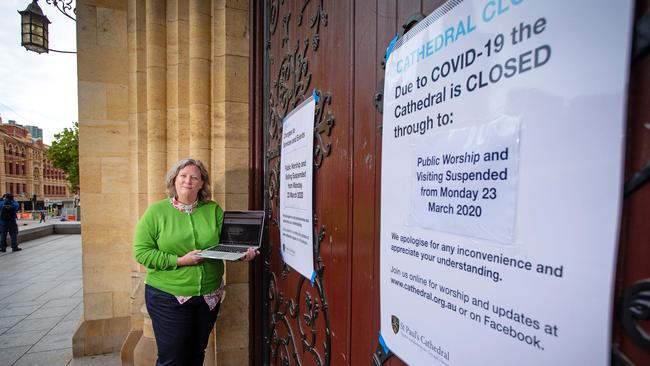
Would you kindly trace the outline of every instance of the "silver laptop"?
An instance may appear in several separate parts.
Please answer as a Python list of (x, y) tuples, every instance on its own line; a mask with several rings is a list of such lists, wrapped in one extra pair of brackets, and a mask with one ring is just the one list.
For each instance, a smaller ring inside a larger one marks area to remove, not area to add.
[(225, 211), (224, 214), (219, 244), (206, 249), (197, 254), (198, 256), (211, 259), (218, 259), (234, 261), (242, 258), (249, 247), (256, 249), (261, 246), (264, 223), (264, 211)]

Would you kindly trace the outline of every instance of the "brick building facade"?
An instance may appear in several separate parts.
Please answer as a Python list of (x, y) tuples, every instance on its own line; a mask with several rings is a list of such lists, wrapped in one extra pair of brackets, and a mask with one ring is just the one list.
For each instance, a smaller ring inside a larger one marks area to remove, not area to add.
[(17, 201), (25, 203), (31, 209), (32, 194), (36, 194), (36, 200), (41, 203), (71, 201), (74, 195), (70, 192), (67, 179), (63, 170), (54, 167), (47, 157), (47, 145), (43, 144), (42, 140), (37, 140), (33, 142), (28, 130), (18, 125), (6, 124), (0, 124), (0, 160), (4, 163), (0, 165), (0, 189), (4, 193), (12, 193)]

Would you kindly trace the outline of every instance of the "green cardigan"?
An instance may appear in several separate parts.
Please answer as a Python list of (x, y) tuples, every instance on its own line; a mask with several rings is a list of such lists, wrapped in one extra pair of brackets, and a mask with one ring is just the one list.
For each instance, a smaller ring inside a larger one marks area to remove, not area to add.
[(134, 238), (133, 253), (136, 261), (147, 268), (146, 284), (176, 296), (197, 296), (209, 293), (217, 289), (221, 282), (224, 271), (224, 266), (221, 260), (206, 259), (198, 265), (184, 266), (176, 266), (176, 260), (192, 250), (203, 249), (218, 244), (223, 220), (223, 211), (219, 205), (213, 201), (201, 202), (193, 210), (191, 214), (182, 213), (173, 206), (168, 197), (151, 205), (142, 216), (137, 225)]

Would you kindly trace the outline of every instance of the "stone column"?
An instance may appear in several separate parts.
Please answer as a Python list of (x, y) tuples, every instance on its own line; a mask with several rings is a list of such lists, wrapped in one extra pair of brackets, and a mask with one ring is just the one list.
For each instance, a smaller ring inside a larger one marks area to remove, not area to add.
[(83, 317), (73, 337), (73, 355), (77, 357), (118, 351), (130, 329), (131, 241), (128, 228), (132, 225), (128, 212), (128, 202), (124, 201), (129, 188), (129, 132), (127, 106), (128, 99), (127, 24), (127, 0), (79, 0), (76, 5), (77, 19), (77, 63), (79, 106), (80, 161), (81, 199), (84, 203), (84, 217), (82, 224)]
[[(132, 151), (131, 156), (141, 158), (146, 153), (146, 157), (138, 162), (138, 166), (143, 173), (135, 175), (136, 182), (132, 184), (136, 191), (136, 195), (146, 192), (146, 201), (138, 199), (138, 205), (133, 210), (134, 224), (149, 204), (165, 197), (165, 175), (167, 168), (167, 74), (166, 3), (159, 0), (147, 0), (142, 7), (143, 1), (132, 3), (134, 33), (130, 42), (136, 47), (131, 54), (131, 72), (136, 73), (132, 80), (137, 85), (132, 85), (132, 102), (133, 120), (137, 127), (133, 128), (137, 136), (131, 138), (136, 144), (131, 146)], [(136, 327), (122, 347), (122, 364), (129, 364), (132, 350), (132, 361), (134, 365), (150, 365), (155, 363), (157, 351), (150, 319), (143, 302), (144, 286), (143, 278), (146, 271), (133, 261), (134, 269), (133, 273), (132, 310), (139, 308), (140, 314), (135, 313), (132, 318), (142, 320), (140, 333)]]
[[(130, 197), (129, 201), (130, 213), (129, 237), (133, 238), (133, 230), (135, 224), (148, 205), (147, 139), (146, 54), (146, 45), (145, 2), (137, 0), (128, 0), (128, 7), (127, 38), (129, 67), (128, 71), (129, 80), (128, 103), (129, 135)], [(143, 328), (144, 316), (140, 309), (144, 306), (143, 290), (144, 286), (143, 278), (146, 272), (135, 260), (130, 259), (131, 285), (130, 309), (131, 327), (128, 335), (123, 343), (120, 351), (123, 366), (135, 365), (134, 352), (136, 345), (140, 345), (141, 352), (137, 355), (156, 355), (156, 348), (152, 336), (149, 338), (143, 337)], [(145, 362), (150, 360), (145, 357)]]
[(167, 136), (168, 166), (183, 158), (189, 157), (190, 135), (189, 123), (190, 119), (189, 104), (190, 93), (189, 88), (190, 83), (189, 68), (190, 57), (189, 53), (189, 0), (169, 0), (167, 4), (167, 111)]
[[(213, 97), (213, 150), (212, 179), (215, 199), (229, 210), (248, 210), (248, 82), (249, 47), (248, 12), (248, 2), (228, 0), (214, 0), (213, 5), (213, 60), (212, 71), (214, 76)], [(249, 276), (249, 263), (226, 262), (227, 293), (226, 300), (222, 305), (221, 312), (216, 327), (217, 364), (248, 364), (249, 356)]]
[(211, 36), (211, 1), (199, 0), (190, 0), (189, 4), (190, 26), (189, 42), (190, 64), (189, 72), (190, 80), (190, 98), (189, 102), (190, 120), (189, 126), (190, 132), (190, 155), (203, 161), (207, 167), (211, 166), (210, 151), (211, 128), (210, 117), (210, 98)]
[[(151, 324), (143, 305), (144, 269), (132, 259), (132, 240), (135, 224), (148, 205), (164, 196), (164, 175), (170, 164), (190, 155), (205, 161), (211, 172), (214, 197), (225, 209), (246, 209), (248, 186), (248, 55), (247, 2), (216, 0), (80, 0), (77, 7), (80, 126), (80, 165), (84, 215), (82, 240), (84, 260), (84, 321), (73, 338), (75, 355), (112, 352), (121, 345), (123, 365), (149, 365), (157, 353)], [(228, 294), (216, 326), (218, 333), (210, 338), (205, 365), (215, 365), (215, 356), (221, 364), (248, 364), (248, 264), (227, 264)]]
[(167, 134), (166, 77), (166, 2), (159, 0), (146, 0), (146, 91), (147, 113), (147, 141), (148, 189), (149, 203), (159, 200), (165, 196), (165, 188), (164, 179), (167, 168)]

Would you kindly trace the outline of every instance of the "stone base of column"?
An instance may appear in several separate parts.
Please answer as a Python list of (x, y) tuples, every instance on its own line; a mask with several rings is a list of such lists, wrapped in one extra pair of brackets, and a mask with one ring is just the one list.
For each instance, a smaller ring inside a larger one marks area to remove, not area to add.
[(142, 335), (137, 342), (133, 351), (133, 358), (134, 366), (148, 366), (156, 364), (157, 356), (157, 346), (155, 340), (151, 321), (145, 305), (142, 305), (140, 309), (143, 316), (142, 331)]
[(73, 347), (73, 358), (110, 353), (119, 352), (131, 328), (130, 323), (130, 317), (120, 317), (114, 318), (91, 320), (83, 320), (78, 326), (72, 338)]
[(205, 352), (205, 356), (203, 366), (215, 366), (216, 364), (216, 353), (215, 342), (215, 333), (214, 328), (210, 335), (209, 339)]
[(120, 355), (122, 363), (122, 366), (134, 366), (134, 350), (141, 337), (143, 333), (142, 330), (132, 330), (128, 335), (125, 340), (122, 346), (120, 351)]
[(156, 347), (155, 339), (147, 337), (143, 335), (139, 340), (136, 345), (133, 351), (133, 366), (150, 366), (156, 364), (157, 356), (157, 345)]

